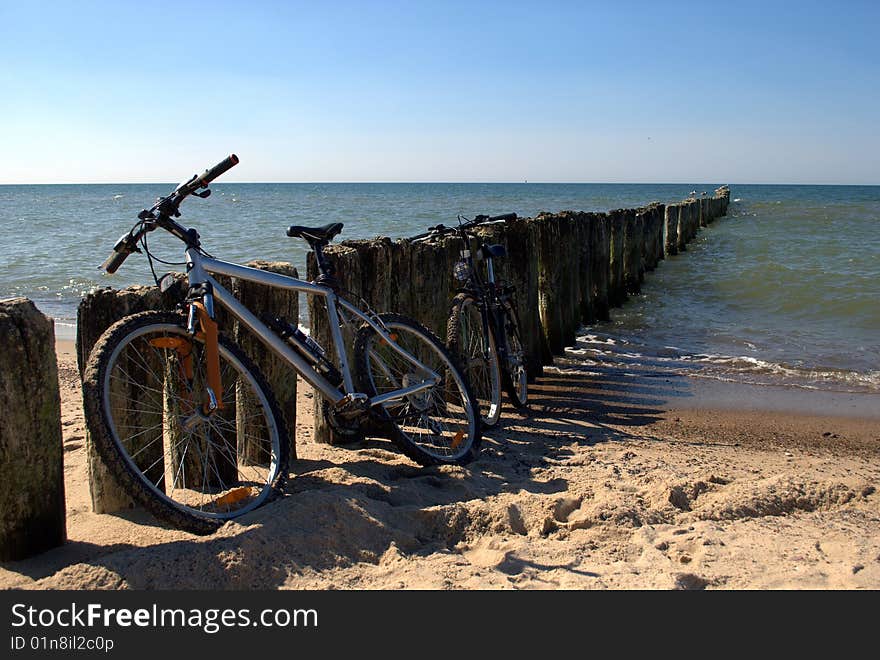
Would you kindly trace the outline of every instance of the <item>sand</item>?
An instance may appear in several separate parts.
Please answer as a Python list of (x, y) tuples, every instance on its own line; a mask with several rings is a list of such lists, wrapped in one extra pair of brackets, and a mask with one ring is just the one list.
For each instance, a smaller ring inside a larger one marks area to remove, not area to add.
[[(609, 589), (880, 589), (880, 424), (872, 398), (847, 407), (815, 393), (801, 393), (798, 406), (771, 405), (763, 392), (745, 396), (742, 389), (727, 389), (736, 406), (709, 406), (719, 390), (696, 380), (637, 378), (625, 373), (597, 376), (570, 364), (550, 371), (534, 386), (529, 417), (506, 408), (503, 427), (487, 436), (481, 458), (466, 467), (419, 468), (381, 439), (345, 449), (311, 442), (311, 391), (300, 383), (297, 461), (284, 497), (204, 538), (168, 528), (139, 509), (119, 515), (95, 515), (90, 509), (83, 443), (84, 432), (77, 372), (69, 341), (59, 343), (69, 543), (29, 560), (0, 565), (0, 588), (186, 589)], [(704, 389), (716, 392), (713, 399), (699, 396)]]

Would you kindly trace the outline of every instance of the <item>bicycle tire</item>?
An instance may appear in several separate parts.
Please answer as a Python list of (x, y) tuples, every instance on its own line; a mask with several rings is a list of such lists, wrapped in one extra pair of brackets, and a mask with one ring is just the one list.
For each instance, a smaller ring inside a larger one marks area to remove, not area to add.
[[(476, 458), (482, 437), (479, 411), (474, 407), (475, 397), (455, 358), (432, 332), (413, 319), (397, 314), (386, 313), (378, 315), (381, 321), (391, 333), (398, 335), (394, 340), (424, 362), (431, 356), (440, 366), (428, 365), (443, 376), (443, 382), (424, 392), (375, 409), (374, 413), (382, 420), (386, 434), (409, 458), (424, 466), (440, 464), (465, 464)], [(388, 372), (392, 371), (388, 364), (396, 359), (402, 364), (408, 364), (388, 348), (389, 358), (380, 355), (376, 340), (379, 336), (367, 323), (356, 332), (354, 348), (355, 375), (358, 389), (370, 397), (376, 396), (381, 388), (385, 390), (397, 389), (407, 384), (408, 372), (401, 377), (402, 383), (395, 382), (394, 375), (376, 375), (371, 364), (376, 364)], [(457, 416), (457, 423), (438, 431), (438, 426), (444, 424), (435, 412)], [(406, 424), (406, 415), (413, 418), (419, 415), (419, 420), (414, 424)], [(405, 332), (411, 337), (405, 342), (398, 337)], [(422, 344), (418, 351), (411, 350), (411, 345)], [(438, 387), (442, 387), (442, 397), (438, 396)], [(407, 411), (418, 411), (408, 415)]]
[[(461, 293), (454, 297), (447, 325), (447, 347), (463, 367), (466, 376), (477, 400), (482, 424), (486, 427), (491, 428), (497, 425), (501, 414), (502, 380), (500, 363), (494, 334), (490, 328), (484, 344), (483, 337), (483, 318), (478, 299), (471, 294)], [(488, 345), (489, 352), (488, 361), (483, 358), (482, 353), (484, 345)], [(474, 319), (469, 317), (475, 312), (479, 323), (474, 324)]]
[(505, 332), (505, 342), (508, 348), (508, 358), (502, 369), (502, 385), (510, 401), (515, 408), (521, 411), (528, 410), (528, 378), (526, 368), (524, 350), (522, 346), (519, 320), (516, 310), (509, 300), (503, 300), (504, 328), (493, 328), (494, 332)]
[[(210, 534), (228, 521), (255, 509), (274, 498), (281, 490), (287, 477), (290, 446), (284, 420), (274, 395), (261, 372), (236, 344), (221, 334), (219, 338), (220, 356), (242, 375), (258, 397), (262, 395), (260, 402), (271, 439), (271, 450), (267, 457), (266, 482), (250, 504), (243, 505), (241, 510), (224, 515), (207, 512), (198, 512), (162, 494), (145, 474), (148, 470), (135, 465), (134, 456), (129, 456), (115, 429), (111, 407), (110, 380), (117, 360), (124, 349), (139, 337), (147, 337), (152, 332), (164, 332), (169, 335), (188, 336), (184, 317), (178, 313), (149, 311), (123, 318), (105, 331), (91, 351), (83, 376), (83, 398), (87, 425), (94, 445), (110, 472), (124, 491), (159, 519), (181, 529), (198, 534)], [(163, 393), (164, 413), (161, 433), (166, 433), (167, 401)], [(166, 450), (162, 439), (163, 458), (174, 454), (172, 448)], [(178, 458), (180, 466), (184, 464), (186, 449)], [(232, 488), (227, 491), (227, 495), (235, 490), (242, 492), (245, 488)], [(234, 503), (251, 495), (239, 497), (238, 491)], [(220, 489), (228, 485), (220, 479)], [(236, 464), (241, 460), (236, 449)], [(217, 505), (225, 496), (214, 499)], [(231, 396), (240, 396), (237, 389)], [(242, 424), (249, 423), (250, 416)], [(172, 491), (177, 480), (175, 475)], [(178, 416), (177, 423), (183, 424)]]

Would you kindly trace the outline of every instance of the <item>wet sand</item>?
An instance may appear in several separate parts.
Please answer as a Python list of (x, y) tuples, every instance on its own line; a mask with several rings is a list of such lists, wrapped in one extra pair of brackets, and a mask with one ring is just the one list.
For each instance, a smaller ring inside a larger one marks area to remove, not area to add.
[(401, 456), (388, 441), (372, 440), (355, 447), (332, 447), (311, 442), (311, 394), (301, 381), (297, 430), (299, 455), (284, 497), (204, 538), (170, 529), (139, 509), (116, 515), (93, 515), (89, 504), (79, 386), (72, 343), (59, 342), (69, 543), (32, 559), (0, 565), (0, 588), (171, 588), (520, 589), (880, 588), (880, 408), (873, 399), (804, 391), (788, 392), (687, 378), (654, 378), (624, 372), (596, 374), (569, 361), (551, 370), (532, 389), (531, 413), (526, 417), (506, 408), (501, 428), (488, 434), (480, 459), (465, 467), (420, 468)]

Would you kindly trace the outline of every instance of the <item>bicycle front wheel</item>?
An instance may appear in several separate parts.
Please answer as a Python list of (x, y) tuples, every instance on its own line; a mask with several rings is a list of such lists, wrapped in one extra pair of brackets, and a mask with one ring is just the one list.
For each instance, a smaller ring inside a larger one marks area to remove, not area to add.
[(419, 385), (429, 380), (429, 369), (440, 376), (440, 382), (381, 405), (381, 414), (389, 429), (392, 440), (411, 458), (422, 465), (467, 463), (477, 455), (481, 438), (481, 426), (475, 398), (455, 360), (436, 336), (416, 321), (396, 314), (381, 314), (380, 318), (396, 345), (418, 360), (418, 365), (403, 356), (368, 325), (362, 326), (357, 333), (354, 350), (357, 384), (360, 391), (371, 397)]
[(221, 335), (219, 343), (221, 393), (208, 388), (206, 352), (200, 334), (191, 337), (180, 314), (161, 312), (147, 312), (128, 317), (109, 327), (91, 352), (84, 375), (83, 392), (88, 425), (95, 446), (114, 477), (130, 496), (161, 519), (177, 527), (197, 533), (209, 533), (228, 520), (243, 515), (267, 501), (286, 479), (289, 448), (288, 436), (276, 401), (259, 370), (236, 345)]
[(501, 408), (501, 370), (494, 335), (491, 331), (487, 331), (487, 325), (477, 299), (467, 294), (459, 294), (454, 298), (447, 326), (447, 346), (450, 351), (459, 361), (472, 388), (477, 400), (482, 423), (488, 427), (494, 427), (500, 418)]

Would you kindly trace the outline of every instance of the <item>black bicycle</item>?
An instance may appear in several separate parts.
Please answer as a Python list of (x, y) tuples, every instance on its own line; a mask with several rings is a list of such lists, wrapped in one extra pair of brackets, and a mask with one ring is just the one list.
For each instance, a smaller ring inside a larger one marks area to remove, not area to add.
[[(479, 215), (470, 220), (458, 215), (458, 227), (447, 227), (441, 224), (430, 228), (428, 232), (411, 238), (414, 242), (429, 241), (443, 236), (457, 234), (462, 240), (465, 246), (454, 269), (454, 277), (462, 283), (453, 300), (447, 326), (447, 348), (459, 359), (478, 401), (482, 422), (490, 428), (498, 423), (501, 411), (501, 392), (505, 391), (514, 407), (524, 410), (527, 406), (528, 388), (525, 358), (516, 306), (514, 286), (496, 280), (493, 260), (507, 256), (505, 246), (498, 244), (487, 244), (474, 229), (481, 225), (517, 219), (515, 212), (495, 216)], [(486, 263), (484, 278), (478, 262)], [(476, 240), (476, 250), (471, 250), (471, 239)]]

